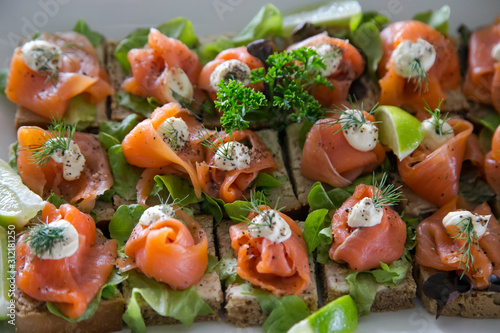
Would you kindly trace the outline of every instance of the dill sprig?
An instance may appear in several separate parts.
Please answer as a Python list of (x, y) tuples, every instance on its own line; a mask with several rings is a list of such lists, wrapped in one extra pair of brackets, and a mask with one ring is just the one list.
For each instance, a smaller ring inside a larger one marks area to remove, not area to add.
[(51, 227), (50, 224), (43, 223), (39, 223), (34, 226), (30, 227), (27, 232), (27, 236), (24, 238), (24, 242), (28, 243), (29, 247), (33, 252), (35, 256), (40, 257), (46, 252), (52, 253), (52, 250), (55, 244), (64, 240), (64, 232), (65, 228), (61, 227)]
[[(378, 106), (378, 103), (374, 105), (370, 111), (365, 115), (363, 111), (363, 103), (359, 104), (357, 102), (353, 102), (349, 96), (351, 103), (355, 108), (355, 112), (352, 114), (346, 114), (346, 111), (351, 109), (353, 109), (345, 105), (330, 112), (338, 114), (345, 114), (349, 117), (341, 118), (333, 118), (325, 123), (329, 125), (328, 128), (338, 124), (342, 126), (333, 133), (335, 134), (341, 131), (353, 128), (356, 131), (360, 130), (363, 125), (367, 124), (371, 124), (380, 123), (380, 121), (369, 121), (367, 116), (373, 115)], [(359, 118), (355, 116), (359, 114)]]
[(232, 132), (229, 134), (225, 134), (222, 130), (218, 131), (216, 128), (211, 134), (207, 129), (203, 127), (203, 130), (197, 130), (197, 136), (200, 141), (201, 145), (212, 151), (215, 154), (228, 160), (233, 160), (234, 154), (233, 145), (229, 144), (225, 144), (224, 140), (224, 136), (227, 135), (229, 136), (228, 143), (231, 142)]
[(76, 129), (76, 125), (67, 125), (60, 119), (52, 119), (52, 123), (48, 128), (46, 133), (38, 144), (27, 145), (23, 150), (29, 151), (32, 153), (29, 159), (30, 159), (32, 163), (41, 166), (45, 165), (49, 160), (51, 156), (56, 150), (70, 150), (70, 144)]
[(407, 70), (408, 76), (407, 80), (409, 83), (412, 79), (415, 84), (414, 91), (418, 90), (420, 95), (422, 92), (428, 92), (428, 79), (427, 74), (420, 60), (421, 59), (414, 59), (408, 66)]
[(379, 184), (376, 179), (375, 174), (373, 174), (372, 186), (373, 196), (372, 200), (375, 208), (381, 208), (385, 206), (392, 206), (405, 199), (401, 198), (401, 192), (398, 190), (403, 186), (394, 187), (394, 184), (389, 184), (384, 187), (384, 186), (387, 181), (387, 173), (384, 173)]
[(433, 126), (434, 126), (436, 133), (442, 136), (448, 135), (454, 133), (453, 128), (447, 130), (443, 130), (443, 125), (447, 122), (449, 113), (447, 113), (443, 116), (440, 109), (443, 100), (440, 100), (438, 107), (436, 109), (432, 110), (428, 104), (426, 105), (425, 109), (431, 116), (430, 121)]
[(247, 215), (253, 212), (257, 215), (263, 215), (263, 219), (264, 224), (256, 223), (252, 220), (247, 217), (242, 218), (238, 217), (232, 217), (232, 219), (242, 222), (248, 223), (248, 226), (253, 226), (259, 228), (266, 226), (272, 228), (272, 220), (277, 213), (285, 207), (278, 208), (279, 202), (279, 197), (276, 201), (274, 208), (270, 208), (263, 211), (259, 208), (263, 205), (269, 207), (269, 202), (267, 198), (260, 192), (258, 196), (255, 191), (251, 191), (249, 201), (248, 199), (249, 206), (245, 207), (249, 210), (248, 211)]
[(473, 273), (477, 272), (474, 266), (474, 259), (472, 249), (476, 245), (479, 249), (478, 237), (473, 224), (471, 217), (467, 217), (458, 222), (456, 226), (459, 228), (452, 237), (452, 239), (457, 240), (466, 240), (458, 252), (458, 254), (460, 257), (460, 263), (458, 268), (463, 270), (462, 274), (460, 278), (464, 276), (467, 270), (472, 270)]

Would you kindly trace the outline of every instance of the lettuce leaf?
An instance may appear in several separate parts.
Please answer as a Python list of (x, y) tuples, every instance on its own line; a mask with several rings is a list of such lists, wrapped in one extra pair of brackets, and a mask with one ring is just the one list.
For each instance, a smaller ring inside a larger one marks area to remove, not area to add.
[[(195, 48), (198, 44), (198, 39), (195, 34), (193, 26), (190, 20), (182, 17), (178, 17), (168, 22), (161, 24), (156, 28), (163, 34), (169, 37), (177, 39), (184, 43), (190, 48)], [(146, 28), (140, 28), (133, 32), (119, 43), (116, 48), (114, 53), (115, 57), (121, 65), (126, 74), (131, 70), (127, 55), (130, 50), (136, 48), (142, 48), (147, 42), (150, 29)]]
[(78, 95), (72, 98), (69, 106), (63, 117), (64, 121), (68, 124), (76, 125), (76, 130), (80, 131), (86, 128), (96, 119), (97, 113), (97, 109), (96, 105), (90, 103), (85, 100), (82, 95)]
[(470, 202), (479, 204), (488, 201), (493, 198), (495, 194), (491, 187), (482, 179), (480, 177), (479, 171), (475, 168), (467, 169), (463, 167), (459, 180), (459, 195), (463, 196), (466, 200)]
[(491, 110), (482, 118), (478, 119), (478, 122), (491, 131), (494, 132), (500, 124), (500, 114), (499, 114), (493, 110)]
[(168, 192), (173, 200), (177, 200), (180, 206), (185, 206), (194, 203), (199, 203), (202, 199), (196, 197), (193, 186), (192, 186), (190, 181), (182, 178), (176, 175), (156, 175), (154, 179), (158, 188), (165, 188)]
[(160, 105), (154, 98), (146, 98), (140, 97), (124, 91), (119, 91), (115, 96), (117, 100), (119, 105), (129, 110), (145, 117), (146, 118), (150, 117), (151, 113)]
[(100, 289), (96, 296), (87, 306), (86, 310), (80, 317), (76, 318), (70, 318), (66, 316), (51, 302), (46, 302), (47, 307), (49, 311), (53, 314), (62, 318), (70, 322), (79, 322), (91, 318), (97, 310), (99, 306), (102, 296), (108, 296), (104, 298), (111, 298), (114, 296), (114, 292), (117, 285), (127, 279), (127, 274), (120, 274), (116, 268), (113, 268), (113, 270), (104, 286)]
[(111, 238), (116, 239), (119, 247), (124, 246), (129, 238), (132, 231), (137, 224), (139, 220), (146, 208), (140, 205), (136, 204), (130, 205), (123, 205), (119, 206), (109, 223), (109, 230)]
[(201, 62), (204, 64), (212, 60), (221, 52), (229, 48), (233, 48), (237, 45), (229, 38), (223, 36), (212, 42), (201, 46), (198, 51), (198, 55)]
[(9, 146), (9, 154), (8, 158), (9, 158), (8, 162), (10, 167), (17, 173), (18, 173), (17, 162), (17, 153), (19, 144), (18, 141), (16, 141)]
[(65, 200), (65, 199), (59, 196), (54, 193), (51, 193), (49, 197), (48, 197), (46, 201), (52, 204), (58, 208), (60, 208), (61, 205), (69, 203)]
[[(228, 217), (232, 219), (233, 221), (237, 223), (241, 222), (241, 220), (246, 218), (249, 213), (252, 209), (252, 204), (248, 201), (242, 200), (238, 200), (231, 203), (227, 203), (223, 205), (225, 211)], [(260, 202), (266, 205), (270, 205), (269, 201), (263, 192), (257, 191), (254, 196), (256, 202)]]
[(213, 311), (207, 303), (200, 296), (193, 286), (185, 290), (173, 290), (164, 284), (148, 278), (144, 275), (130, 270), (128, 278), (128, 282), (132, 288), (131, 297), (126, 310), (123, 316), (123, 320), (127, 323), (132, 332), (145, 332), (146, 328), (140, 309), (140, 302), (144, 301), (160, 315), (165, 316), (172, 317), (180, 321), (185, 325), (190, 326), (196, 317), (213, 313)]
[(5, 88), (6, 90), (7, 79), (9, 71), (9, 68), (0, 68), (0, 96), (2, 96), (6, 97)]
[(130, 114), (124, 119), (120, 123), (111, 121), (104, 121), (99, 124), (99, 132), (98, 136), (99, 140), (106, 150), (112, 146), (121, 143), (126, 135), (140, 122), (140, 117), (136, 114)]
[[(303, 232), (303, 236), (308, 248), (309, 253), (311, 253), (321, 244), (328, 240), (328, 230), (322, 230), (325, 229), (329, 229), (330, 221), (326, 218), (328, 215), (328, 209), (320, 209), (312, 212), (306, 218)], [(330, 244), (332, 239), (331, 236), (331, 230), (330, 233)]]
[(255, 296), (264, 314), (268, 316), (262, 326), (263, 333), (278, 333), (287, 332), (293, 325), (309, 316), (311, 312), (304, 301), (296, 295), (277, 297), (271, 294), (270, 292), (254, 288), (250, 284), (246, 283), (241, 286), (241, 291), (243, 294)]
[(123, 153), (122, 145), (118, 144), (108, 148), (108, 156), (112, 173), (114, 179), (114, 183), (112, 188), (116, 194), (127, 200), (136, 200), (137, 198), (136, 186), (140, 178), (141, 172), (140, 168), (128, 164)]
[(417, 13), (413, 19), (425, 23), (433, 28), (439, 32), (443, 34), (448, 34), (449, 30), (450, 7), (447, 5), (445, 5), (439, 9), (434, 11), (430, 10), (425, 12)]
[(220, 259), (213, 269), (217, 274), (222, 283), (226, 286), (233, 284), (242, 284), (246, 282), (237, 274), (235, 269), (237, 265), (237, 259), (233, 256), (232, 252), (228, 252)]
[(104, 39), (103, 35), (90, 29), (90, 28), (87, 24), (83, 18), (77, 21), (73, 29), (73, 31), (74, 31), (83, 35), (89, 40), (94, 47), (94, 48), (98, 47), (102, 43)]
[(233, 38), (233, 42), (235, 42), (237, 46), (241, 45), (245, 45), (257, 39), (267, 38), (272, 35), (281, 37), (283, 29), (282, 25), (283, 21), (281, 13), (278, 8), (271, 4), (267, 4), (260, 9), (260, 10), (252, 20), (242, 30), (238, 35)]
[(339, 208), (347, 198), (349, 198), (355, 191), (350, 191), (346, 188), (335, 188), (327, 192), (322, 185), (321, 182), (316, 182), (312, 187), (308, 195), (308, 201), (311, 210), (326, 209), (329, 211)]
[(220, 223), (224, 215), (223, 212), (224, 202), (220, 199), (211, 197), (205, 193), (204, 194), (204, 199), (201, 204), (201, 208), (203, 212), (213, 216), (214, 217), (215, 225), (216, 226)]

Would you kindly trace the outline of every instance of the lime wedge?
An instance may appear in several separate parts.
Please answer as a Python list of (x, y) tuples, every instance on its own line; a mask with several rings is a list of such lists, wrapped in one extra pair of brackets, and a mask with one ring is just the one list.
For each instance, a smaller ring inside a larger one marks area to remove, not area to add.
[(18, 228), (22, 228), (32, 218), (44, 207), (45, 203), (40, 197), (23, 184), (21, 178), (10, 167), (7, 162), (0, 159), (0, 226), (8, 227), (8, 225), (14, 225)]
[(405, 111), (397, 107), (391, 106), (379, 106), (374, 114), (376, 120), (380, 122), (377, 125), (379, 129), (379, 138), (381, 143), (389, 147), (400, 160), (404, 159), (416, 149), (424, 138), (425, 132), (420, 121)]
[(344, 333), (353, 332), (356, 330), (358, 321), (358, 312), (355, 304), (353, 300), (349, 295), (345, 295), (329, 303), (303, 320), (293, 326), (287, 333)]
[(343, 26), (348, 27), (351, 17), (360, 14), (362, 11), (360, 4), (356, 1), (330, 1), (306, 6), (285, 14), (283, 17), (283, 31), (285, 36), (289, 36), (296, 26), (305, 22), (309, 22), (315, 25), (319, 25), (329, 27), (338, 27)]
[(10, 284), (9, 276), (8, 251), (8, 246), (7, 231), (2, 227), (0, 227), (0, 277), (3, 281), (0, 281), (0, 320), (4, 320), (8, 319), (9, 308), (10, 302), (9, 292)]

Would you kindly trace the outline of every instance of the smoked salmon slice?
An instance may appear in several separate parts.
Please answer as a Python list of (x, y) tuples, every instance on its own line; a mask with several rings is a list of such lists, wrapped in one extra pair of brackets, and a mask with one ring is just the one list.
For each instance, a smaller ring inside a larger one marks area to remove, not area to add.
[(469, 48), (468, 67), (463, 86), (463, 92), (469, 98), (476, 101), (494, 106), (500, 113), (500, 65), (498, 61), (492, 57), (492, 50), (494, 46), (500, 42), (500, 20), (496, 23), (484, 28), (479, 29), (472, 33), (469, 43)]
[[(211, 85), (211, 81), (210, 79), (211, 75), (218, 66), (228, 60), (237, 60), (247, 65), (251, 70), (264, 67), (261, 61), (257, 58), (249, 54), (245, 45), (240, 47), (225, 50), (218, 54), (215, 59), (209, 62), (203, 67), (199, 76), (198, 85), (200, 88), (207, 92), (212, 100), (216, 100), (217, 98), (216, 92)], [(256, 84), (250, 84), (247, 86), (256, 90), (263, 91), (263, 83), (258, 83)]]
[(473, 125), (467, 121), (459, 119), (451, 119), (447, 121), (453, 128), (455, 136), (434, 151), (426, 148), (421, 145), (413, 152), (409, 156), (398, 162), (398, 167), (399, 173), (403, 181), (407, 185), (418, 195), (436, 205), (441, 207), (457, 196), (458, 192), (460, 174), (466, 150), (468, 138), (471, 134), (473, 129)]
[(63, 314), (70, 318), (78, 318), (84, 313), (88, 305), (94, 298), (105, 283), (112, 271), (117, 253), (117, 244), (115, 240), (107, 240), (101, 234), (97, 235), (94, 221), (90, 215), (81, 212), (76, 208), (68, 204), (62, 204), (58, 210), (54, 205), (47, 203), (42, 212), (42, 222), (51, 223), (63, 219), (71, 223), (79, 233), (79, 243), (77, 252), (71, 256), (60, 259), (38, 259), (31, 251), (26, 239), (28, 233), (22, 234), (17, 242), (16, 251), (16, 281), (18, 288), (34, 299), (53, 302)]
[(335, 86), (333, 90), (323, 85), (318, 85), (314, 90), (313, 95), (323, 107), (340, 106), (347, 102), (350, 87), (353, 81), (360, 76), (364, 72), (365, 64), (363, 58), (356, 48), (346, 40), (331, 37), (325, 32), (306, 39), (298, 43), (292, 45), (286, 50), (294, 50), (303, 47), (319, 47), (324, 44), (331, 45), (340, 52), (342, 56), (338, 69), (326, 78)]
[(493, 137), (492, 142), (492, 150), (485, 156), (484, 165), (485, 173), (487, 182), (497, 195), (500, 195), (500, 125), (496, 130)]
[(200, 281), (208, 264), (208, 243), (206, 234), (199, 224), (186, 213), (175, 207), (176, 218), (169, 218), (153, 222), (149, 225), (137, 224), (125, 246), (125, 254), (134, 260), (140, 271), (150, 278), (168, 284), (173, 290), (184, 290)]
[(81, 94), (87, 101), (93, 104), (97, 104), (113, 93), (107, 73), (99, 64), (97, 53), (86, 37), (75, 32), (65, 32), (51, 35), (42, 33), (37, 39), (52, 43), (62, 48), (62, 64), (56, 80), (52, 80), (47, 75), (34, 71), (27, 66), (21, 54), (21, 47), (17, 48), (12, 58), (5, 91), (9, 100), (47, 118), (53, 118), (62, 117), (69, 106), (72, 98)]
[[(335, 187), (344, 187), (348, 185), (362, 174), (375, 170), (385, 160), (385, 151), (379, 142), (372, 151), (364, 152), (360, 151), (354, 148), (349, 144), (341, 130), (341, 124), (336, 124), (332, 125), (333, 118), (320, 120), (313, 125), (307, 136), (303, 149), (301, 168), (302, 175), (313, 180), (324, 182)], [(369, 121), (375, 121), (374, 117), (365, 112), (363, 112)]]
[(145, 97), (155, 97), (161, 105), (171, 102), (176, 102), (169, 86), (169, 75), (172, 75), (170, 70), (181, 69), (186, 74), (190, 82), (193, 86), (197, 85), (198, 78), (201, 70), (201, 64), (196, 54), (180, 41), (166, 36), (156, 29), (151, 28), (148, 38), (148, 43), (143, 49), (131, 49), (128, 54), (128, 59), (131, 65), (132, 77), (127, 78), (122, 85), (124, 90), (138, 96)]
[[(450, 212), (459, 210), (454, 200), (452, 200), (431, 216), (420, 223), (417, 228), (415, 261), (420, 265), (437, 269), (443, 271), (454, 271), (463, 272), (465, 268), (465, 274), (471, 278), (476, 289), (483, 289), (489, 286), (488, 278), (492, 274), (499, 276), (500, 272), (500, 225), (493, 215), (491, 217), (485, 235), (479, 239), (478, 244), (471, 245), (471, 251), (473, 258), (473, 265), (465, 267), (465, 262), (460, 250), (463, 245), (464, 240), (454, 239), (453, 233), (459, 231), (457, 227), (453, 226), (448, 230), (443, 226), (442, 221), (445, 216)], [(490, 208), (486, 203), (478, 206), (472, 213), (483, 215), (488, 215), (492, 214)]]
[[(229, 231), (231, 239), (231, 245), (237, 258), (237, 263), (236, 272), (242, 278), (257, 286), (270, 291), (276, 296), (298, 295), (307, 288), (310, 282), (310, 273), (307, 246), (303, 238), (302, 232), (295, 222), (285, 214), (278, 212), (281, 217), (286, 221), (292, 232), (291, 237), (280, 243), (275, 243), (264, 237), (259, 237), (253, 238), (248, 231), (248, 223), (244, 222), (231, 226)], [(252, 211), (246, 218), (251, 220), (258, 214)], [(265, 206), (259, 206), (260, 210), (264, 211), (272, 208)]]
[(268, 149), (263, 141), (252, 131), (246, 129), (241, 131), (233, 131), (231, 135), (225, 133), (219, 138), (214, 135), (210, 138), (214, 143), (214, 147), (218, 147), (230, 141), (239, 142), (248, 142), (251, 149), (249, 153), (251, 158), (250, 163), (247, 168), (228, 171), (222, 170), (216, 167), (214, 162), (215, 158), (215, 152), (205, 146), (205, 162), (200, 163), (196, 163), (196, 168), (199, 184), (203, 191), (213, 197), (220, 198), (226, 203), (231, 203), (242, 198), (244, 196), (248, 196), (250, 190), (250, 186), (260, 172), (269, 173), (273, 172), (277, 166), (271, 153)]
[[(383, 43), (383, 55), (379, 64), (378, 73), (381, 78), (379, 82), (381, 89), (381, 94), (379, 102), (382, 105), (391, 105), (400, 107), (404, 105), (410, 106), (417, 111), (417, 117), (422, 120), (430, 116), (425, 110), (426, 106), (433, 110), (439, 107), (440, 102), (447, 98), (446, 91), (460, 88), (461, 78), (458, 57), (451, 39), (443, 35), (431, 27), (422, 22), (410, 20), (390, 24), (379, 33)], [(408, 79), (397, 74), (391, 56), (396, 47), (405, 40), (416, 42), (419, 38), (431, 43), (436, 51), (436, 60), (427, 73), (428, 89), (418, 89), (415, 79)]]
[(359, 272), (379, 267), (381, 262), (389, 264), (398, 259), (403, 255), (405, 242), (407, 236), (406, 229), (406, 225), (397, 213), (388, 206), (383, 207), (383, 215), (381, 223), (370, 227), (365, 227), (351, 228), (347, 223), (350, 209), (364, 198), (373, 198), (373, 187), (367, 185), (361, 184), (356, 187), (354, 194), (344, 202), (342, 206), (336, 211), (332, 219), (331, 225), (333, 238), (333, 242), (329, 252), (330, 259), (340, 263), (346, 263), (350, 269)]
[[(128, 163), (143, 168), (152, 169), (163, 168), (157, 172), (163, 172), (160, 174), (180, 174), (188, 176), (192, 183), (198, 197), (201, 197), (201, 189), (194, 164), (204, 160), (203, 148), (200, 142), (198, 133), (202, 130), (202, 126), (190, 112), (176, 103), (170, 103), (158, 108), (152, 113), (150, 118), (143, 121), (128, 133), (122, 142), (123, 152)], [(165, 120), (172, 117), (181, 118), (187, 124), (189, 131), (189, 136), (187, 145), (180, 152), (175, 152), (166, 142), (162, 140), (161, 135), (157, 132), (159, 128)], [(141, 181), (138, 185), (138, 199), (139, 203), (144, 204), (151, 188), (145, 188), (142, 186), (152, 186), (152, 179), (156, 174), (150, 171), (144, 171)]]
[(78, 206), (82, 211), (89, 212), (93, 209), (97, 197), (113, 186), (113, 180), (107, 154), (96, 137), (76, 131), (72, 139), (78, 146), (86, 161), (85, 166), (79, 178), (71, 181), (63, 179), (63, 165), (51, 159), (41, 167), (33, 162), (32, 153), (29, 149), (30, 146), (43, 144), (52, 137), (49, 132), (38, 127), (24, 126), (19, 128), (17, 135), (19, 144), (17, 160), (18, 170), (24, 184), (43, 198), (47, 198), (52, 193), (60, 196), (70, 203)]

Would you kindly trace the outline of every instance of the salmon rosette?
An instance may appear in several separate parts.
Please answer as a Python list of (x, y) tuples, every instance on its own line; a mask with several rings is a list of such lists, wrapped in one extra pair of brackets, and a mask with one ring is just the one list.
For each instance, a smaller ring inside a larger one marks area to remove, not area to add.
[(169, 103), (155, 110), (149, 119), (145, 119), (127, 134), (122, 143), (124, 156), (129, 164), (145, 169), (137, 186), (138, 203), (144, 204), (154, 184), (153, 177), (159, 174), (176, 174), (190, 179), (198, 197), (202, 194), (195, 168), (195, 163), (204, 161), (204, 156), (198, 133), (202, 130), (202, 126), (191, 113), (176, 103)]
[(100, 66), (97, 54), (93, 46), (86, 37), (75, 32), (65, 32), (51, 35), (44, 34), (16, 49), (12, 58), (5, 91), (6, 95), (11, 101), (24, 107), (46, 118), (55, 118), (62, 117), (68, 108), (72, 98), (80, 94), (90, 103), (97, 104), (113, 93), (106, 71)]
[(350, 87), (353, 81), (359, 77), (363, 73), (365, 66), (364, 60), (358, 50), (346, 40), (337, 38), (329, 37), (326, 32), (308, 38), (298, 43), (292, 45), (286, 50), (293, 50), (305, 47), (313, 48), (324, 61), (327, 68), (321, 72), (335, 88), (333, 90), (323, 85), (318, 85), (313, 92), (313, 97), (325, 107), (329, 107), (335, 105), (340, 106), (347, 102)]
[(422, 119), (427, 118), (429, 114), (425, 111), (426, 105), (433, 109), (438, 108), (441, 101), (447, 98), (447, 90), (459, 89), (461, 78), (458, 57), (452, 41), (431, 27), (422, 22), (409, 20), (391, 24), (382, 30), (380, 34), (383, 44), (383, 54), (378, 67), (378, 73), (381, 78), (379, 82), (381, 89), (381, 95), (379, 101), (380, 105), (409, 106), (417, 113), (417, 118)]
[(468, 139), (472, 132), (473, 128), (472, 124), (467, 121), (459, 119), (451, 119), (447, 121), (451, 137), (437, 148), (429, 147), (424, 144), (422, 144), (408, 156), (401, 161), (398, 160), (398, 170), (401, 177), (405, 184), (411, 188), (414, 192), (423, 198), (440, 207), (447, 203), (458, 195), (459, 181), (461, 171), (466, 152)]
[(496, 218), (492, 215), (490, 207), (485, 203), (478, 206), (471, 212), (457, 209), (456, 201), (450, 201), (434, 214), (421, 222), (417, 228), (415, 261), (420, 265), (443, 271), (455, 271), (465, 274), (470, 277), (476, 289), (483, 289), (489, 286), (488, 278), (492, 275), (500, 276), (500, 226)]
[(139, 222), (133, 230), (129, 239), (125, 245), (125, 254), (135, 261), (137, 268), (148, 277), (167, 284), (174, 290), (183, 290), (198, 283), (204, 274), (208, 263), (208, 246), (207, 235), (197, 222), (186, 213), (175, 206), (162, 205), (149, 208), (143, 214)]
[(361, 184), (356, 187), (354, 194), (344, 202), (342, 206), (335, 212), (331, 223), (333, 242), (329, 252), (330, 258), (339, 263), (344, 263), (353, 271), (363, 271), (380, 267), (381, 262), (388, 264), (401, 258), (403, 254), (407, 235), (406, 230), (406, 225), (397, 213), (384, 203), (378, 208), (374, 208), (373, 200), (367, 199), (374, 199), (374, 187)]
[[(76, 208), (68, 204), (61, 205), (57, 210), (54, 205), (47, 203), (42, 212), (42, 218), (43, 224), (31, 228), (28, 232), (21, 234), (16, 247), (16, 283), (19, 289), (36, 300), (52, 302), (64, 315), (70, 318), (79, 318), (86, 310), (88, 305), (96, 296), (99, 291), (105, 284), (112, 271), (117, 254), (117, 244), (115, 240), (107, 240), (100, 234), (96, 234), (95, 222), (90, 215), (81, 212)], [(41, 242), (45, 245), (51, 243), (52, 247), (48, 249), (40, 246)], [(42, 240), (46, 235), (53, 236), (48, 239)]]
[(492, 148), (490, 152), (485, 156), (484, 165), (485, 173), (487, 182), (497, 195), (500, 195), (500, 125), (496, 130), (493, 137), (492, 142)]
[(247, 130), (241, 131), (233, 131), (231, 135), (220, 132), (219, 135), (213, 134), (207, 134), (206, 140), (210, 143), (205, 145), (205, 162), (195, 164), (196, 168), (199, 184), (203, 191), (211, 196), (222, 199), (226, 203), (231, 203), (244, 197), (248, 197), (253, 182), (260, 172), (269, 173), (273, 172), (277, 168), (272, 154), (261, 139), (253, 131)]
[(487, 27), (479, 29), (471, 34), (469, 45), (468, 67), (463, 86), (463, 92), (469, 99), (494, 106), (497, 111), (500, 112), (500, 20), (497, 23)]
[(276, 296), (297, 295), (306, 289), (310, 282), (310, 272), (307, 247), (300, 229), (294, 221), (286, 215), (267, 206), (260, 206), (246, 217), (250, 223), (244, 222), (230, 227), (231, 245), (237, 258), (236, 272), (242, 278), (257, 286), (270, 291)]
[[(385, 150), (378, 141), (378, 131), (373, 123), (375, 120), (373, 116), (363, 111), (363, 116), (366, 121), (367, 128), (358, 128), (346, 126), (344, 115), (340, 119), (332, 118), (322, 119), (314, 124), (308, 134), (303, 148), (301, 168), (302, 175), (310, 179), (327, 183), (335, 187), (345, 187), (362, 174), (375, 170), (385, 160)], [(347, 110), (353, 114), (360, 113), (355, 110)]]
[(130, 63), (132, 76), (128, 78), (123, 82), (122, 86), (124, 90), (131, 93), (145, 98), (154, 96), (161, 105), (171, 102), (176, 102), (176, 94), (185, 99), (192, 100), (195, 91), (193, 87), (197, 85), (198, 78), (201, 70), (201, 64), (196, 54), (180, 41), (166, 36), (156, 29), (151, 28), (148, 38), (148, 43), (143, 49), (133, 49), (128, 52), (128, 59)]
[(198, 83), (200, 88), (207, 92), (212, 100), (216, 100), (217, 96), (216, 93), (219, 87), (218, 86), (221, 80), (226, 81), (230, 79), (236, 80), (240, 82), (244, 85), (259, 91), (263, 90), (263, 83), (250, 84), (250, 74), (253, 69), (264, 67), (263, 63), (259, 59), (248, 53), (246, 46), (242, 46), (235, 48), (227, 49), (221, 52), (211, 61), (206, 64), (201, 71)]
[[(85, 212), (90, 212), (94, 207), (96, 198), (112, 187), (113, 180), (106, 152), (96, 137), (85, 133), (75, 132), (69, 143), (69, 150), (54, 152), (53, 157), (49, 157), (45, 163), (38, 164), (36, 160), (36, 147), (40, 148), (46, 146), (59, 135), (57, 130), (44, 130), (38, 127), (24, 126), (18, 129), (17, 136), (19, 144), (18, 149), (17, 163), (19, 174), (24, 184), (43, 198), (47, 198), (52, 193), (56, 194)], [(58, 138), (67, 142), (67, 135), (63, 138)]]

